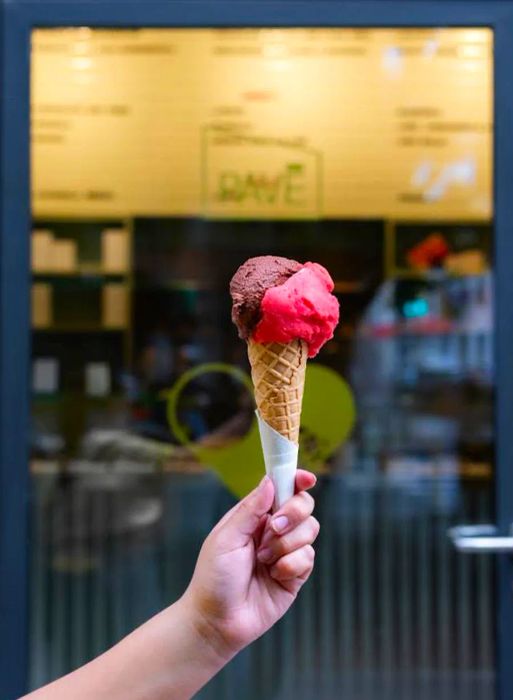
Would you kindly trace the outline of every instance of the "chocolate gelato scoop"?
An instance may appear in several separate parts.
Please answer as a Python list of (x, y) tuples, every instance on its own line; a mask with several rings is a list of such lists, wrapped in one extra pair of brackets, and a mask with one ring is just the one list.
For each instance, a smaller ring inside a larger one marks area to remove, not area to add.
[(260, 308), (262, 300), (267, 289), (281, 285), (302, 268), (302, 264), (296, 261), (282, 257), (269, 255), (250, 258), (236, 271), (230, 283), (230, 292), (233, 301), (232, 312), (232, 319), (238, 328), (239, 336), (245, 339), (249, 338), (254, 328), (260, 319)]

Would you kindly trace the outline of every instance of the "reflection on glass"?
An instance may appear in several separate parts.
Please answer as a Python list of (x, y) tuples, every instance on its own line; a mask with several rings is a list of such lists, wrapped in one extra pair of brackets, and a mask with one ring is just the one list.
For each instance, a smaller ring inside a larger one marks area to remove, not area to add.
[[(269, 253), (322, 263), (331, 271), (342, 309), (342, 324), (308, 371), (300, 459), (321, 474), (316, 496), (321, 523), (316, 572), (291, 614), (202, 691), (202, 698), (232, 697), (243, 682), (245, 697), (306, 698), (429, 697), (494, 697), (492, 569), (487, 558), (455, 555), (445, 534), (451, 523), (492, 520), (493, 462), (493, 278), (491, 268), (492, 39), (488, 29), (398, 30), (36, 30), (33, 45), (32, 426), (30, 467), (34, 484), (32, 557), (31, 684), (39, 685), (90, 659), (181, 594), (190, 576), (199, 545), (215, 521), (260, 475), (257, 445), (250, 440), (253, 411), (245, 349), (230, 320), (229, 278), (246, 257)], [(234, 447), (246, 444), (247, 452), (233, 464)]]

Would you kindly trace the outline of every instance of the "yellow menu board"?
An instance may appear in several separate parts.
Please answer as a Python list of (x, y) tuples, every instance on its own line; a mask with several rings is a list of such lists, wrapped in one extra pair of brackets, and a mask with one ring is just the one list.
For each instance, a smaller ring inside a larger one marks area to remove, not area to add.
[(135, 30), (39, 29), (32, 34), (32, 140), (33, 208), (36, 216), (196, 216), (230, 218), (375, 218), (488, 220), (492, 214), (492, 32), (487, 29), (146, 29)]

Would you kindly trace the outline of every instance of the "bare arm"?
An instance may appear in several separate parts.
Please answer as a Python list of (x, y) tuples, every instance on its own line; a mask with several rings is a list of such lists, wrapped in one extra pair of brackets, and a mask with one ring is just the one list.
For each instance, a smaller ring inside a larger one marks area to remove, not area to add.
[(182, 599), (139, 628), (101, 656), (70, 674), (27, 696), (31, 700), (134, 700), (179, 700), (192, 697), (231, 657), (225, 651), (217, 650), (211, 640), (205, 639), (195, 627), (193, 611), (189, 610), (186, 601)]
[[(318, 523), (311, 515), (314, 501), (304, 490), (314, 485), (315, 476), (299, 470), (296, 482), (298, 493), (271, 519), (269, 512), (274, 494), (272, 483), (266, 479), (218, 523), (203, 544), (192, 581), (181, 599), (139, 628), (101, 656), (70, 674), (26, 696), (26, 700), (178, 700), (188, 700), (240, 650), (270, 628), (288, 609), (313, 568), (313, 550), (311, 545), (318, 533)], [(281, 523), (285, 529), (276, 531)]]

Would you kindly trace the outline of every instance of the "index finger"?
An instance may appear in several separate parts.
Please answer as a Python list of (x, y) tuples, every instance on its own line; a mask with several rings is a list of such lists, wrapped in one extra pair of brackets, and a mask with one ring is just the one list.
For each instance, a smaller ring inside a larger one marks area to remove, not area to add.
[(314, 487), (317, 481), (317, 477), (312, 472), (302, 469), (298, 469), (296, 473), (295, 488), (295, 493), (298, 493), (302, 491), (308, 490)]

